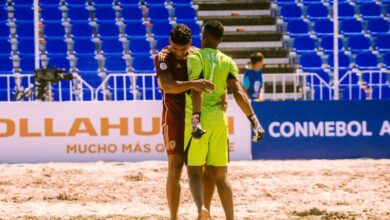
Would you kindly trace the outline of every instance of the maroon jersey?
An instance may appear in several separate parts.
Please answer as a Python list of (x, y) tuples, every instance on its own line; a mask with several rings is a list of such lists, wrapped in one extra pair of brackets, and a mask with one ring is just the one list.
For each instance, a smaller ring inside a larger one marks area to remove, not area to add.
[[(177, 60), (174, 55), (169, 46), (166, 46), (155, 58), (155, 65), (158, 78), (159, 77), (164, 74), (169, 74), (174, 81), (188, 81), (187, 67), (187, 63), (186, 59), (181, 60)], [(163, 108), (162, 123), (163, 125), (173, 123), (184, 123), (185, 115), (185, 93), (175, 94), (167, 94), (162, 91), (163, 95)], [(189, 47), (189, 53), (195, 50), (195, 47)]]

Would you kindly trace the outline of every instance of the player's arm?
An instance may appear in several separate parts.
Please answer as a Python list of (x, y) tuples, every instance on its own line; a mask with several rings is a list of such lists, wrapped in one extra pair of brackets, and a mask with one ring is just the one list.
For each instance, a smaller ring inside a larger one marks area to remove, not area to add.
[[(199, 91), (194, 89), (192, 89), (191, 93), (192, 105), (193, 109), (192, 120), (192, 130), (191, 134), (193, 138), (198, 139), (202, 137), (206, 132), (201, 128), (200, 115), (201, 117), (201, 110), (203, 102), (203, 94), (202, 96), (203, 91)], [(189, 74), (189, 80), (194, 81), (200, 80), (204, 77), (201, 77), (202, 73), (202, 69), (201, 60), (200, 56), (193, 54), (191, 54), (187, 59), (187, 66)]]
[(172, 75), (170, 74), (161, 74), (159, 78), (158, 77), (158, 82), (161, 89), (166, 93), (171, 93), (176, 94), (191, 90), (203, 92), (204, 91), (210, 91), (214, 90), (215, 86), (212, 82), (207, 80), (201, 79), (190, 81), (177, 81), (172, 79)]
[(256, 115), (255, 115), (249, 100), (244, 91), (238, 79), (234, 78), (230, 78), (227, 82), (228, 86), (231, 90), (235, 100), (240, 108), (248, 118), (250, 120), (253, 130), (255, 134), (252, 140), (255, 141), (261, 140), (263, 137), (265, 132), (260, 123)]

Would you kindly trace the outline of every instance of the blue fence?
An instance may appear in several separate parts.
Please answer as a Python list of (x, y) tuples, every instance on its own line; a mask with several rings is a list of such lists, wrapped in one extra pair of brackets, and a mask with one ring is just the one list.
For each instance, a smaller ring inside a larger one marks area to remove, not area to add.
[(371, 158), (390, 158), (390, 101), (378, 100), (376, 101), (325, 101), (319, 102), (297, 101), (273, 102), (254, 102), (253, 106), (266, 132), (265, 140), (252, 144), (252, 153), (253, 159), (327, 159), (360, 158), (364, 157)]

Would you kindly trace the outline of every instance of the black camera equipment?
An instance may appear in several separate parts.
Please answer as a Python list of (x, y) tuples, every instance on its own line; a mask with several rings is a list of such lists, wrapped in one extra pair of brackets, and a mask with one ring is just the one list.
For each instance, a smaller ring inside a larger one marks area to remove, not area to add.
[(73, 75), (69, 73), (68, 72), (67, 74), (65, 69), (53, 68), (46, 68), (42, 69), (39, 69), (35, 70), (35, 76), (34, 74), (35, 81), (35, 85), (31, 86), (24, 91), (18, 92), (22, 94), (17, 94), (17, 100), (21, 100), (26, 97), (31, 97), (34, 93), (32, 90), (36, 88), (37, 90), (36, 99), (38, 99), (44, 101), (50, 101), (52, 97), (49, 97), (48, 91), (50, 91), (51, 87), (51, 83), (55, 84), (62, 80), (73, 80)]

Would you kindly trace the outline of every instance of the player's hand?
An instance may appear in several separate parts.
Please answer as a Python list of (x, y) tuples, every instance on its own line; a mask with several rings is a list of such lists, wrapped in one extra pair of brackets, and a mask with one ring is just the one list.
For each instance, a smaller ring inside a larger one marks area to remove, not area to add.
[(254, 114), (249, 116), (248, 117), (249, 121), (250, 120), (252, 127), (253, 130), (255, 135), (253, 136), (252, 141), (256, 142), (260, 140), (264, 137), (265, 132), (258, 119), (257, 120), (257, 116)]
[(225, 112), (226, 112), (228, 105), (227, 95), (225, 94), (223, 95), (222, 95), (219, 103), (220, 105), (220, 109)]
[(192, 89), (199, 92), (206, 92), (210, 93), (215, 90), (215, 86), (211, 81), (203, 79), (197, 79), (199, 80), (194, 80), (192, 81), (193, 85), (192, 84)]
[(201, 128), (200, 119), (200, 113), (193, 113), (192, 118), (192, 130), (191, 134), (194, 139), (200, 139), (206, 132)]

